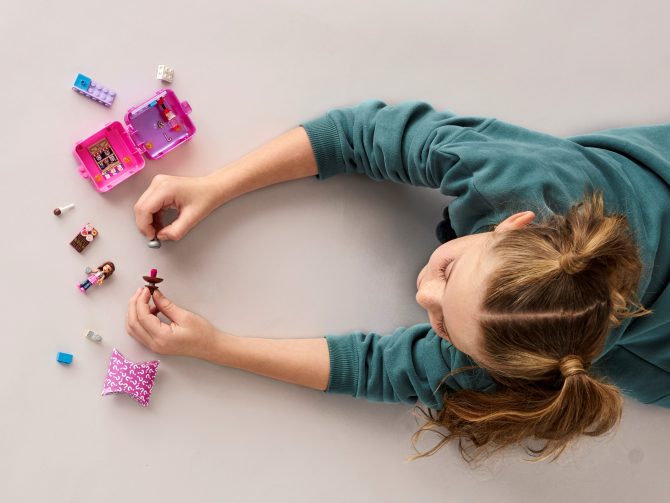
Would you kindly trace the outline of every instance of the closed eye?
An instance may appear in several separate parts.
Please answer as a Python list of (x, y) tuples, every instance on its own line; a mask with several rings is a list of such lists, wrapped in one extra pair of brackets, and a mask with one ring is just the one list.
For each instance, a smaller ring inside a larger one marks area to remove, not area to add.
[(448, 266), (452, 263), (454, 259), (452, 258), (446, 260), (443, 264), (440, 269), (440, 277), (444, 280), (446, 281), (446, 270)]
[[(443, 315), (441, 315), (438, 321), (438, 328), (441, 336), (451, 342), (447, 330), (446, 331), (445, 319)], [(455, 259), (451, 258), (446, 260), (443, 264), (440, 269), (440, 275), (443, 281), (445, 281), (445, 289), (446, 287), (446, 279), (447, 281), (446, 271), (449, 266)]]

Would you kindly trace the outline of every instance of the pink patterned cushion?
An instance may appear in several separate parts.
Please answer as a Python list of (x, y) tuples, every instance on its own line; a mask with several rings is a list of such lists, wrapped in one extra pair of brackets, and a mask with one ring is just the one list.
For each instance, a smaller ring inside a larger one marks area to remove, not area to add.
[(102, 391), (102, 395), (114, 393), (125, 393), (133, 397), (143, 406), (148, 406), (154, 381), (159, 363), (159, 360), (145, 362), (135, 363), (128, 360), (119, 352), (114, 348), (110, 359), (107, 374)]

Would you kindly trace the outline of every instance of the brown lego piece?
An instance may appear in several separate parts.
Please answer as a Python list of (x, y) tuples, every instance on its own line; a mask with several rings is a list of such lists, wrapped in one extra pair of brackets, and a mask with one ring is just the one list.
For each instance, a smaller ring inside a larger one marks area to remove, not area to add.
[(149, 290), (152, 295), (158, 288), (157, 284), (164, 280), (161, 278), (157, 277), (157, 269), (151, 269), (149, 276), (143, 276), (143, 279), (149, 284), (145, 285)]
[(90, 223), (87, 223), (81, 230), (79, 234), (69, 243), (77, 252), (81, 253), (98, 234), (97, 229), (93, 227)]

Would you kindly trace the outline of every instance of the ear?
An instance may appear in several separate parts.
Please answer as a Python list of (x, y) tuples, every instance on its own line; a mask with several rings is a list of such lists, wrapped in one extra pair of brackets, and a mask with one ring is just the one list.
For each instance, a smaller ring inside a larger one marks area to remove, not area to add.
[(531, 211), (525, 211), (527, 212), (517, 213), (507, 218), (499, 224), (496, 227), (494, 232), (505, 232), (506, 230), (519, 229), (524, 227), (534, 220), (535, 214)]

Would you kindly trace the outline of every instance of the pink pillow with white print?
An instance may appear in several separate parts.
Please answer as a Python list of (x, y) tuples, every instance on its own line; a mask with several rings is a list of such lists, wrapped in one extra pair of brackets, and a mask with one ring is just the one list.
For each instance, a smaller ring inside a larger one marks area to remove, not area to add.
[(103, 386), (102, 395), (117, 393), (125, 393), (135, 398), (141, 405), (146, 407), (149, 403), (151, 393), (157, 370), (159, 364), (159, 360), (138, 363), (134, 363), (126, 359), (118, 350), (114, 349), (110, 358), (106, 379)]

